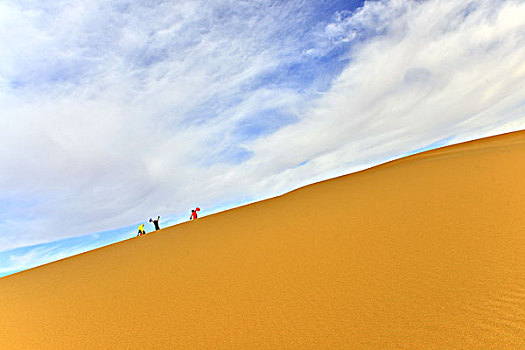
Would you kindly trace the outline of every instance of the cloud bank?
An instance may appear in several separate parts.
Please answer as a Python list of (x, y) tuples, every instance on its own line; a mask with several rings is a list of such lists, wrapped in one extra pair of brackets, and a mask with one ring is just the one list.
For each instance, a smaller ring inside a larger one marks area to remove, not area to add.
[(0, 3), (0, 40), (6, 49), (0, 52), (0, 159), (3, 169), (0, 175), (0, 251), (125, 226), (155, 215), (182, 215), (196, 204), (206, 209), (273, 196), (311, 182), (362, 169), (433, 144), (447, 144), (525, 128), (525, 4), (521, 1), (411, 1), (407, 0), (339, 2), (298, 1), (291, 3), (260, 1), (97, 1), (66, 2), (6, 1)]

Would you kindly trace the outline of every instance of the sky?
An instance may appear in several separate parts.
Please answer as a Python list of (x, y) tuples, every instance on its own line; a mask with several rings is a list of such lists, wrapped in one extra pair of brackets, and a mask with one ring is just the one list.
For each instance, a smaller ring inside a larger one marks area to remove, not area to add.
[(66, 1), (0, 0), (0, 232), (0, 276), (135, 236), (137, 224), (146, 223), (147, 232), (153, 228), (146, 220), (161, 215), (161, 227), (186, 221), (192, 208), (199, 206), (203, 215), (282, 194), (306, 184), (354, 172), (419, 151), (525, 128), (525, 0), (392, 0), (358, 1), (185, 0), (171, 1), (70, 0)]

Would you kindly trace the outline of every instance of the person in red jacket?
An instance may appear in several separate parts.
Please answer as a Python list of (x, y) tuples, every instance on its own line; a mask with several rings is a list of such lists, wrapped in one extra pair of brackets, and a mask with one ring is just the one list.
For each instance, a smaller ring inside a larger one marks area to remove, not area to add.
[(194, 220), (198, 218), (197, 213), (197, 211), (200, 211), (200, 209), (198, 206), (194, 211), (193, 209), (190, 217), (190, 220)]

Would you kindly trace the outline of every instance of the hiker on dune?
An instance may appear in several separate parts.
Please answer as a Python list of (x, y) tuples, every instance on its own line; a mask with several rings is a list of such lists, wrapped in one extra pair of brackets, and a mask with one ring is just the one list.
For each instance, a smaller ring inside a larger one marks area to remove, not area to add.
[(160, 217), (159, 215), (157, 219), (152, 219), (151, 217), (148, 221), (153, 223), (155, 227), (155, 230), (160, 230), (159, 223)]
[(198, 206), (194, 211), (193, 209), (190, 217), (190, 220), (196, 220), (198, 218), (197, 213), (197, 211), (200, 211), (200, 209)]

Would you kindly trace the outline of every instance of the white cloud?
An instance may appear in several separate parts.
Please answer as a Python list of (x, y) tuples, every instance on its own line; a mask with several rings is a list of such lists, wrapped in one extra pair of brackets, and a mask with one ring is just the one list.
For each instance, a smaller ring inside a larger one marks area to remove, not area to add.
[(45, 246), (35, 247), (19, 254), (10, 254), (7, 259), (7, 260), (0, 269), (0, 275), (8, 274), (22, 270), (28, 269), (50, 261), (55, 261), (68, 256), (66, 252), (61, 252), (57, 254), (56, 250), (58, 246), (49, 245)]
[[(366, 4), (364, 9), (346, 22), (348, 35), (353, 36), (352, 27), (376, 28), (384, 26), (384, 31), (363, 42), (353, 51), (351, 63), (334, 82), (332, 88), (318, 100), (301, 123), (284, 128), (267, 138), (256, 140), (249, 149), (256, 155), (251, 161), (253, 169), (265, 167), (271, 183), (286, 178), (278, 190), (288, 190), (295, 181), (307, 182), (369, 166), (448, 137), (465, 140), (494, 134), (503, 125), (508, 125), (507, 131), (520, 129), (524, 126), (525, 78), (525, 3), (512, 1), (503, 2), (481, 1), (462, 2), (450, 1), (411, 2), (407, 1), (384, 1)], [(305, 166), (291, 168), (305, 160), (310, 160)]]
[(24, 247), (3, 252), (0, 252), (0, 277), (6, 275), (38, 266), (62, 259), (104, 246), (136, 236), (135, 227), (128, 227), (113, 231), (96, 233), (78, 237), (64, 239), (35, 246)]
[[(302, 14), (292, 7), (271, 5), (264, 2), (144, 2), (82, 1), (47, 4), (28, 2), (6, 2), (1, 12), (8, 21), (2, 22), (0, 41), (9, 48), (0, 55), (1, 103), (5, 108), (0, 119), (1, 140), (0, 160), (7, 171), (0, 173), (1, 200), (11, 203), (5, 219), (0, 221), (0, 228), (9, 234), (0, 238), (2, 249), (122, 226), (153, 214), (180, 213), (198, 201), (212, 205), (214, 200), (223, 199), (224, 189), (211, 193), (205, 191), (207, 184), (221, 176), (214, 170), (227, 166), (232, 147), (242, 148), (232, 131), (238, 122), (259, 112), (259, 108), (285, 110), (292, 110), (300, 101), (296, 92), (279, 86), (268, 88), (262, 83), (255, 87), (254, 82), (272, 71), (299, 48), (292, 46), (294, 22), (300, 22)], [(208, 165), (227, 160), (225, 165), (218, 165), (211, 170)], [(283, 26), (279, 21), (284, 17), (294, 18)], [(30, 218), (19, 216), (31, 213)]]
[[(0, 162), (6, 171), (0, 172), (0, 207), (5, 210), (0, 216), (0, 250), (124, 226), (154, 215), (183, 215), (195, 205), (206, 208), (278, 194), (309, 182), (360, 169), (449, 137), (453, 142), (523, 128), (525, 93), (525, 3), (518, 1), (417, 1), (400, 0), (367, 2), (358, 12), (343, 11), (329, 20), (315, 18), (316, 1), (273, 4), (263, 1), (228, 1), (132, 2), (102, 0), (46, 3), (26, 1), (0, 3), (0, 43), (7, 49), (0, 52)], [(266, 113), (276, 113), (275, 127), (255, 122)], [(239, 133), (239, 127), (248, 124), (248, 134)]]

